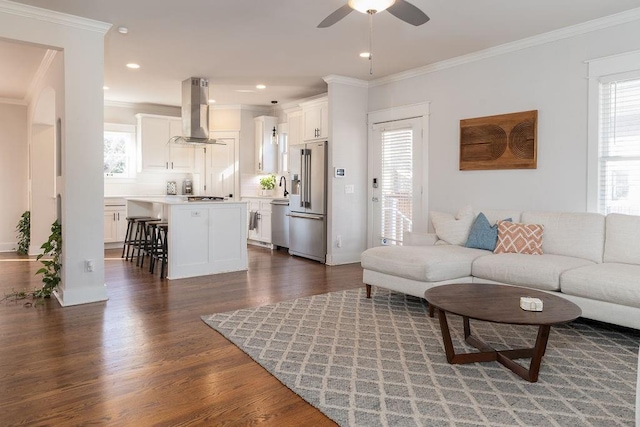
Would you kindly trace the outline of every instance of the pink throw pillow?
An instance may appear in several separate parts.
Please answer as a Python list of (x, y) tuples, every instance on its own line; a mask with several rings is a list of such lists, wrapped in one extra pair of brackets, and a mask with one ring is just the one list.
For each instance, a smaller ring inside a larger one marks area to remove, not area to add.
[(539, 255), (543, 254), (542, 247), (543, 225), (537, 224), (529, 224), (515, 223), (507, 221), (498, 221), (498, 241), (494, 253), (513, 253)]

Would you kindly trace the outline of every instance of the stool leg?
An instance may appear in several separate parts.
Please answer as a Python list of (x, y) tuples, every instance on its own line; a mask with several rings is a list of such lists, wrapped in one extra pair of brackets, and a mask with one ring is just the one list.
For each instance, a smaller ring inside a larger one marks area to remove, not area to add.
[(136, 222), (135, 225), (135, 232), (133, 240), (130, 244), (131, 254), (128, 253), (128, 257), (130, 262), (133, 262), (133, 259), (135, 255), (136, 247), (138, 244), (139, 237), (140, 223)]
[(162, 256), (161, 269), (160, 278), (162, 278), (166, 277), (165, 268), (166, 270), (168, 259), (168, 229), (164, 234), (164, 238), (162, 241), (162, 248), (163, 246)]
[(125, 240), (123, 246), (122, 255), (121, 253), (121, 258), (124, 258), (125, 256), (125, 252), (128, 247), (129, 242), (130, 238), (131, 222), (132, 221), (127, 221), (127, 229), (125, 235)]
[(149, 230), (150, 226), (149, 225), (145, 225), (143, 229), (144, 232), (141, 244), (142, 251), (142, 255), (140, 263), (140, 267), (142, 268), (144, 263), (145, 256), (148, 254)]
[(152, 227), (151, 230), (152, 234), (151, 239), (150, 262), (149, 272), (153, 274), (154, 273), (156, 258), (158, 255), (158, 248), (157, 241), (159, 232), (158, 227)]

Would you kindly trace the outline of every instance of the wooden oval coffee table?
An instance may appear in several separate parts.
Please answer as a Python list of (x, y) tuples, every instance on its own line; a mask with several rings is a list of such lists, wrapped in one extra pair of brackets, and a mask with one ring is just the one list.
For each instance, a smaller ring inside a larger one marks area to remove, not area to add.
[[(471, 283), (467, 284), (451, 284), (434, 287), (425, 292), (425, 299), (437, 310), (443, 338), (443, 343), (447, 359), (450, 364), (460, 364), (491, 361), (497, 361), (521, 377), (531, 382), (537, 382), (542, 358), (545, 352), (551, 326), (572, 321), (582, 315), (581, 309), (575, 304), (563, 298), (547, 293), (516, 286)], [(533, 325), (539, 327), (534, 348), (506, 350), (496, 350), (471, 334), (469, 319), (498, 323), (521, 325)], [(465, 341), (476, 348), (481, 352), (456, 354), (454, 350), (446, 316), (446, 312), (462, 316), (463, 321)], [(540, 298), (543, 302), (543, 312), (526, 311), (520, 308), (520, 297)], [(513, 360), (520, 358), (531, 358), (529, 370)]]

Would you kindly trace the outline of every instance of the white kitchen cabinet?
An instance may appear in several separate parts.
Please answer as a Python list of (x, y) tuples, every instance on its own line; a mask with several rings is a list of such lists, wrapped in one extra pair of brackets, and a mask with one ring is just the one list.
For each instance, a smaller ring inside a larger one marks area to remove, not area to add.
[(257, 212), (256, 228), (248, 231), (248, 240), (258, 242), (271, 246), (271, 237), (272, 233), (271, 226), (271, 213), (272, 215), (271, 199), (251, 198), (244, 198), (242, 199), (248, 201), (248, 211), (250, 216), (252, 212)]
[(302, 132), (302, 111), (298, 110), (287, 115), (288, 131), (288, 141), (290, 146), (298, 145), (304, 143)]
[(104, 243), (123, 242), (125, 239), (127, 224), (126, 215), (127, 217), (126, 203), (123, 199), (111, 200), (106, 198), (104, 208)]
[(265, 116), (259, 116), (254, 119), (255, 125), (255, 152), (256, 172), (264, 174), (276, 174), (278, 171), (278, 144), (273, 142), (273, 130), (277, 125), (277, 117)]
[(302, 107), (302, 114), (303, 136), (304, 141), (323, 139), (328, 138), (328, 102), (326, 98), (322, 98), (322, 99), (311, 101), (307, 103), (300, 104)]
[(168, 143), (170, 137), (182, 135), (182, 126), (180, 118), (145, 114), (137, 114), (138, 127), (139, 171), (153, 171), (189, 173), (193, 170), (195, 159), (194, 149), (192, 145)]

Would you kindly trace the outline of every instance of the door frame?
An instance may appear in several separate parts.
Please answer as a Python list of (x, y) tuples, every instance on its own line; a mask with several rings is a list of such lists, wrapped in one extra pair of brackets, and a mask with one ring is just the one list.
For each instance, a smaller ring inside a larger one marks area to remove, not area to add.
[(408, 119), (413, 119), (417, 118), (421, 119), (422, 133), (419, 137), (422, 148), (422, 154), (421, 158), (423, 171), (422, 176), (421, 189), (421, 206), (422, 216), (414, 218), (413, 227), (413, 231), (422, 232), (428, 232), (428, 226), (427, 216), (428, 210), (428, 178), (429, 180), (428, 146), (430, 102), (413, 104), (368, 112), (367, 117), (368, 143), (367, 176), (367, 248), (374, 247), (373, 228), (373, 189), (372, 185), (374, 165), (373, 152), (373, 144), (375, 143), (373, 127), (377, 124)]

